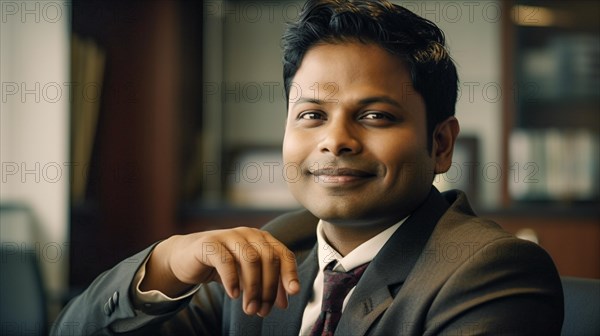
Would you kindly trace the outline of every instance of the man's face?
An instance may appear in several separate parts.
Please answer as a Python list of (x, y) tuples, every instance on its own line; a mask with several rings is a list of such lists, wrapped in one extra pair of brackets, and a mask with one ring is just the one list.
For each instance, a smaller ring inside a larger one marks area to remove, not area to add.
[[(290, 95), (283, 148), (283, 156), (288, 172), (287, 180), (292, 193), (299, 202), (316, 216), (333, 224), (358, 226), (392, 224), (410, 213), (424, 200), (430, 189), (435, 167), (435, 155), (431, 157), (427, 150), (426, 111), (423, 99), (413, 88), (408, 71), (403, 62), (377, 45), (357, 43), (315, 45), (307, 52), (293, 80)], [(297, 178), (290, 167), (295, 167), (300, 174)]]

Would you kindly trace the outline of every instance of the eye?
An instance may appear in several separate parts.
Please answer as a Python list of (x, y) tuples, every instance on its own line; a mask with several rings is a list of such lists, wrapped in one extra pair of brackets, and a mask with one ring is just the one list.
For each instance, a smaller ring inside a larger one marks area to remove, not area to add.
[(391, 123), (397, 121), (397, 118), (390, 114), (385, 112), (381, 112), (369, 111), (362, 114), (359, 119), (364, 121), (366, 122), (379, 124), (384, 123)]
[(296, 122), (299, 127), (310, 128), (317, 127), (324, 124), (327, 119), (327, 114), (320, 110), (306, 110), (299, 113), (296, 118)]
[(308, 111), (300, 114), (299, 113), (298, 119), (307, 120), (323, 120), (326, 118), (325, 117), (322, 113), (315, 111)]
[(361, 117), (363, 119), (372, 120), (389, 119), (389, 117), (383, 113), (375, 112), (370, 112), (368, 113), (367, 113)]

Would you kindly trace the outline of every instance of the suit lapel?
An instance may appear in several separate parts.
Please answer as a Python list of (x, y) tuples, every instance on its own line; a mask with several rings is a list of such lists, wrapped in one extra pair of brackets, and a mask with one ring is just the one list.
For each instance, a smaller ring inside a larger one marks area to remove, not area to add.
[(433, 230), (437, 222), (448, 208), (448, 204), (437, 189), (433, 188), (426, 200), (392, 236), (368, 267), (349, 300), (336, 330), (336, 334), (344, 335), (349, 334), (357, 334), (364, 335), (379, 316), (389, 307), (393, 300), (392, 288), (401, 286), (413, 268)]
[(304, 310), (312, 294), (312, 286), (318, 270), (317, 251), (316, 244), (309, 254), (298, 267), (298, 272), (301, 288), (300, 293), (288, 298), (288, 309), (280, 309), (274, 308), (270, 314), (263, 320), (262, 335), (298, 335), (301, 325)]

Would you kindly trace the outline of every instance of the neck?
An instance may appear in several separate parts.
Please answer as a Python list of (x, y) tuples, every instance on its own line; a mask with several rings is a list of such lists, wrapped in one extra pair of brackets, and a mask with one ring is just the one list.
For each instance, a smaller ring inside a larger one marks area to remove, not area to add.
[(395, 224), (395, 222), (390, 224), (372, 225), (361, 227), (351, 227), (333, 224), (323, 220), (323, 233), (328, 243), (338, 251), (343, 256), (345, 256), (357, 247), (375, 236), (391, 226)]

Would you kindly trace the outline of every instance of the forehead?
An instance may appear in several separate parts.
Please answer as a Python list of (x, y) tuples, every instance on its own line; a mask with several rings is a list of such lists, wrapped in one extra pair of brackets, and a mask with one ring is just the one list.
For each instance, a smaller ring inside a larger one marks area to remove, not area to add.
[(367, 67), (372, 70), (379, 68), (385, 68), (399, 70), (406, 70), (404, 63), (399, 57), (392, 54), (377, 44), (354, 41), (349, 42), (329, 43), (319, 43), (309, 48), (304, 57), (299, 69), (308, 65), (312, 65), (316, 62), (333, 67), (351, 64), (361, 64), (363, 68)]
[(296, 97), (317, 94), (316, 90), (321, 89), (324, 94), (335, 92), (336, 96), (370, 94), (382, 94), (393, 96), (399, 100), (405, 100), (407, 94), (415, 95), (408, 67), (400, 58), (390, 53), (378, 45), (358, 42), (347, 42), (345, 43), (322, 43), (311, 47), (305, 55), (293, 81), (290, 94), (290, 100)]

